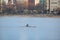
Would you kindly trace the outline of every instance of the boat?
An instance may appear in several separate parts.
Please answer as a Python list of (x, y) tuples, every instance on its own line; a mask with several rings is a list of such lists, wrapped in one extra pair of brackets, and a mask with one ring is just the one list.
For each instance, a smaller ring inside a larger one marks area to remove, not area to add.
[(34, 28), (37, 26), (31, 26), (28, 24), (24, 25), (26, 26), (20, 26), (23, 27), (32, 28), (30, 27)]

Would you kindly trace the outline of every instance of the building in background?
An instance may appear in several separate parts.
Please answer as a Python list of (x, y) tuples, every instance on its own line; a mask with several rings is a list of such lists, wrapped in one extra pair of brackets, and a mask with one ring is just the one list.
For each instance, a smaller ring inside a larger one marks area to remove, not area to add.
[(50, 0), (50, 11), (52, 11), (58, 7), (58, 0)]
[(50, 0), (45, 1), (47, 2), (47, 10), (49, 10), (50, 2), (49, 3)]
[(13, 0), (8, 0), (7, 6), (7, 10), (8, 9), (12, 8), (13, 2)]
[(18, 10), (23, 10), (24, 9), (24, 5), (25, 3), (24, 2), (26, 1), (22, 0), (16, 0), (16, 5)]
[(17, 0), (13, 0), (13, 9), (16, 10), (17, 10), (17, 6), (16, 8), (17, 4)]
[(60, 0), (58, 0), (58, 5), (60, 9)]
[(55, 9), (60, 8), (60, 0), (47, 0), (47, 9), (51, 10), (50, 11), (50, 12), (54, 10)]
[(2, 11), (5, 12), (6, 8), (6, 4), (5, 0), (2, 0)]
[(13, 0), (8, 0), (8, 4), (11, 5), (13, 4)]
[(2, 0), (0, 0), (0, 13), (2, 10), (2, 2), (1, 4)]
[(27, 0), (23, 3), (25, 4), (25, 9), (28, 9), (28, 0)]
[(28, 9), (30, 10), (34, 10), (35, 4), (35, 0), (28, 0)]
[(13, 0), (13, 4), (16, 5), (17, 1), (18, 0)]
[(47, 9), (46, 8), (46, 0), (40, 0), (40, 8), (43, 10)]

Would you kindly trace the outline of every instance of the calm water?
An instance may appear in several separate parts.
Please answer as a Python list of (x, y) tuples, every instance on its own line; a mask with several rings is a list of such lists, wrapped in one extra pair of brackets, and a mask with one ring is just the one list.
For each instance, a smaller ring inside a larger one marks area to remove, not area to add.
[[(0, 40), (60, 40), (59, 37), (60, 39), (60, 18), (26, 18), (14, 16), (10, 17), (0, 17)], [(27, 27), (29, 28), (25, 27), (21, 27), (24, 26), (27, 24), (29, 24), (31, 26), (37, 26), (35, 28), (31, 27), (32, 28)]]

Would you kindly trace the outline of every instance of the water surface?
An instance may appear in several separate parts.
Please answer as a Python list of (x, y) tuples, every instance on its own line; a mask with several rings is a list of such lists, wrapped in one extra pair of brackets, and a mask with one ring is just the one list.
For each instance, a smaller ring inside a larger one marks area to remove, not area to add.
[[(34, 18), (36, 17), (31, 18), (27, 18), (14, 16), (11, 17), (11, 16), (7, 17), (0, 17), (0, 40), (60, 40), (59, 37), (60, 39), (60, 18)], [(22, 26), (26, 26), (24, 25), (29, 24), (31, 26), (36, 26), (36, 28), (30, 27), (31, 28), (27, 27), (29, 28), (25, 27), (20, 27)]]

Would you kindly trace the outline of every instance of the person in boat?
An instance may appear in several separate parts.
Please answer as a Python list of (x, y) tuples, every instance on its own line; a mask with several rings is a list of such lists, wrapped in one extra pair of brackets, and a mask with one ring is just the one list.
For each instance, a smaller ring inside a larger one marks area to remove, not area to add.
[(29, 26), (29, 24), (26, 24), (26, 27), (36, 27), (34, 26)]
[(28, 23), (27, 25), (26, 23), (26, 27), (29, 27)]

